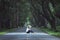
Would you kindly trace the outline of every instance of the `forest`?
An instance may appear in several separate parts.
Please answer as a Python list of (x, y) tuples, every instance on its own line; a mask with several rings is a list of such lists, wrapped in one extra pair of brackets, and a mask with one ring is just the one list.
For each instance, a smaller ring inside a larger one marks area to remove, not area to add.
[(23, 27), (24, 27), (25, 22), (28, 22), (29, 21), (33, 27), (46, 28), (47, 28), (56, 32), (60, 32), (60, 0), (0, 0), (0, 31), (4, 30), (5, 29), (17, 28), (18, 26)]

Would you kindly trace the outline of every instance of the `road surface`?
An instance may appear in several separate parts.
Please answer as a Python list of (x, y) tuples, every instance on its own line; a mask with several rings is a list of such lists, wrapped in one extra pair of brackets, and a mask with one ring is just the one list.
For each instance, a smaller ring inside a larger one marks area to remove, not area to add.
[(14, 31), (6, 33), (7, 34), (1, 35), (0, 36), (0, 40), (60, 40), (60, 38), (55, 37), (47, 34), (47, 33), (42, 32), (36, 28), (32, 28), (34, 32), (35, 33), (25, 33), (26, 28), (23, 28), (19, 29), (21, 28), (16, 28)]

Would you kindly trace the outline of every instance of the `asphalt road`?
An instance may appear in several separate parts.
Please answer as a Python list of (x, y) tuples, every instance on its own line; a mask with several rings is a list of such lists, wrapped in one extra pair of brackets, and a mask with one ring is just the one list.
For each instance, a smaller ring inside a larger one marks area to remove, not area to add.
[(16, 28), (14, 31), (6, 33), (7, 34), (1, 35), (0, 36), (0, 40), (60, 40), (60, 38), (59, 38), (49, 35), (46, 33), (40, 31), (36, 28), (32, 28), (34, 32), (35, 33), (25, 33), (26, 28), (21, 28), (23, 29)]

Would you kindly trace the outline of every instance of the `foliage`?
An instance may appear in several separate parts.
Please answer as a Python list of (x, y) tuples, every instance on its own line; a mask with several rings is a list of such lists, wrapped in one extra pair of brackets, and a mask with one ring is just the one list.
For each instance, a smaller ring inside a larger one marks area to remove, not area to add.
[[(58, 19), (55, 17), (60, 17), (59, 13), (60, 15), (60, 5), (59, 0), (0, 0), (0, 20), (1, 18), (0, 23), (0, 30), (4, 28), (6, 29), (7, 27), (7, 29), (16, 27), (20, 26), (20, 27), (24, 25), (25, 22), (28, 22), (29, 24), (29, 22), (33, 25), (41, 27), (42, 26), (47, 27), (48, 22), (51, 26), (51, 29), (54, 30), (56, 30), (56, 19)], [(60, 23), (58, 20), (59, 23), (57, 23), (58, 25)], [(58, 15), (58, 16), (55, 15), (59, 14)]]
[(55, 32), (47, 28), (40, 28), (40, 30), (42, 30), (44, 32), (48, 33), (50, 35), (57, 36), (55, 37), (60, 37), (60, 32)]

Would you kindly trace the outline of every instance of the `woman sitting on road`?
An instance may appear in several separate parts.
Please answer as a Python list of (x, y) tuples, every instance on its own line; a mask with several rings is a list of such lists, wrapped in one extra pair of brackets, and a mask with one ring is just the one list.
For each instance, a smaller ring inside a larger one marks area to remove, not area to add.
[(31, 33), (29, 32), (33, 33), (33, 31), (31, 29), (32, 26), (30, 25), (28, 25), (26, 31), (26, 33)]

